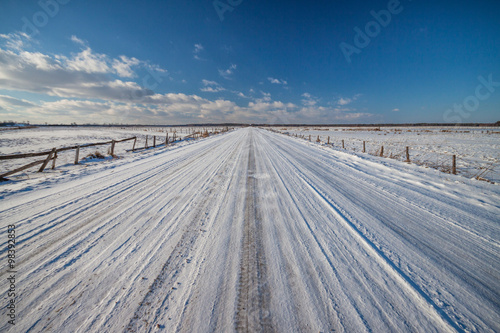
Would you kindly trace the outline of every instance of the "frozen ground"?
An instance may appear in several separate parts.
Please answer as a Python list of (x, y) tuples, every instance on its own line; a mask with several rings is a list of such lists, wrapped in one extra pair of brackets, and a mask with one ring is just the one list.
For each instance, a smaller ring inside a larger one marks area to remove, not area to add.
[(318, 136), (323, 143), (327, 143), (327, 137), (330, 136), (330, 141), (337, 148), (341, 147), (341, 140), (344, 140), (345, 150), (353, 152), (362, 152), (362, 143), (366, 140), (366, 152), (372, 154), (379, 154), (381, 146), (384, 146), (384, 155), (403, 161), (406, 157), (405, 150), (407, 145), (409, 149), (411, 162), (447, 171), (451, 168), (452, 154), (457, 156), (457, 173), (468, 178), (480, 177), (495, 182), (500, 182), (500, 128), (496, 127), (487, 128), (483, 127), (479, 128), (455, 127), (361, 127), (276, 127), (275, 130), (293, 135), (304, 135), (307, 139), (311, 134), (311, 139), (314, 143)]
[(211, 332), (216, 331), (339, 332), (435, 332), (500, 332), (500, 186), (365, 154), (359, 156), (256, 128), (246, 128), (175, 147), (161, 148), (58, 173), (48, 173), (45, 178), (3, 183), (0, 187), (0, 214), (2, 242), (0, 262), (2, 289), (6, 290), (6, 225), (15, 223), (17, 232), (17, 324), (11, 328), (2, 313), (0, 331), (103, 332)]

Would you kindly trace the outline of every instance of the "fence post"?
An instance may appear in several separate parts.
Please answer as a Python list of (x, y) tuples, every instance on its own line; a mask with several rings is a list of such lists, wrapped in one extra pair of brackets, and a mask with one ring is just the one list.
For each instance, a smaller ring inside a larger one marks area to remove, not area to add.
[(321, 142), (319, 135), (318, 134), (316, 142), (319, 142), (317, 143)]
[(51, 168), (52, 170), (55, 169), (56, 162), (57, 156), (57, 150), (56, 150), (53, 157), (52, 164), (52, 168)]
[(156, 136), (153, 136), (153, 147), (156, 147)]
[(409, 152), (409, 148), (407, 145), (406, 147), (406, 162), (408, 162), (409, 164), (410, 160)]
[(80, 146), (77, 146), (76, 151), (75, 157), (75, 161), (74, 164), (77, 165), (79, 161), (79, 154)]
[(165, 142), (165, 146), (168, 146), (168, 133), (167, 131)]
[(328, 135), (327, 142), (328, 146), (330, 143), (330, 138)]
[(311, 141), (311, 135), (309, 135), (309, 141)]
[(344, 139), (342, 139), (342, 148), (345, 149), (344, 143)]
[(452, 174), (456, 174), (456, 155), (453, 155), (452, 158)]
[(381, 146), (380, 157), (383, 157), (384, 151), (384, 146)]
[(112, 140), (111, 147), (111, 156), (114, 156), (115, 140)]
[(146, 150), (148, 147), (148, 135), (146, 135), (145, 148)]
[(365, 141), (363, 141), (363, 153), (367, 152), (366, 151), (366, 148)]
[(135, 149), (136, 141), (137, 141), (137, 137), (135, 137), (134, 139), (133, 148), (132, 146), (132, 151), (136, 150)]
[(49, 153), (47, 158), (46, 159), (43, 163), (38, 172), (43, 172), (44, 169), (52, 157), (55, 152), (56, 152), (56, 148), (53, 148), (51, 152)]

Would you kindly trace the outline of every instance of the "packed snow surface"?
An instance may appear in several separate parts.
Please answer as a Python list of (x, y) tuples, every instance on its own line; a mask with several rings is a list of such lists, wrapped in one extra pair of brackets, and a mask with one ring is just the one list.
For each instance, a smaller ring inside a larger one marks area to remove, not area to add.
[(2, 290), (7, 289), (6, 237), (8, 224), (15, 225), (17, 235), (16, 326), (9, 325), (4, 314), (0, 323), (0, 331), (29, 332), (211, 332), (215, 331), (338, 332), (441, 332), (500, 332), (500, 186), (369, 155), (359, 156), (256, 128), (245, 128), (174, 147), (160, 148), (33, 181), (9, 182), (0, 185), (1, 256)]

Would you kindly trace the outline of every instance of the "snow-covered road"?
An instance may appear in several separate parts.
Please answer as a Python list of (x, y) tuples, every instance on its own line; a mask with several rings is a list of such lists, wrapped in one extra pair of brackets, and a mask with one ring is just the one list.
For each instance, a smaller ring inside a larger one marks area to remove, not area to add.
[(500, 331), (500, 191), (497, 185), (461, 180), (457, 175), (445, 180), (434, 171), (394, 161), (381, 162), (374, 156), (356, 156), (256, 128), (245, 128), (220, 136), (216, 136), (98, 172), (70, 178), (39, 189), (10, 195), (0, 203), (2, 291), (7, 289), (6, 241), (8, 224), (15, 225), (17, 235), (16, 326), (9, 325), (5, 314), (0, 321), (0, 331), (105, 332), (133, 332), (154, 331), (177, 332), (263, 331), (288, 332), (325, 332), (330, 331), (365, 332)]

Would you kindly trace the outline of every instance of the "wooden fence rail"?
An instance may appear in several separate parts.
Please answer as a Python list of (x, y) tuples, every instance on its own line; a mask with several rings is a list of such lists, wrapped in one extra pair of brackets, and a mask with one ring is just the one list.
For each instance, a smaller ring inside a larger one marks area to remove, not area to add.
[[(53, 151), (51, 150), (48, 151), (36, 153), (17, 154), (9, 155), (0, 155), (0, 160), (6, 160), (24, 158), (34, 157), (47, 155), (51, 153)], [(74, 146), (59, 148), (56, 149), (57, 152), (76, 149), (79, 147), (81, 148), (110, 144), (114, 141), (106, 141), (108, 142), (103, 142), (86, 144)], [(113, 142), (117, 143), (135, 139), (137, 137), (131, 137), (133, 138), (129, 138), (121, 140), (116, 140)]]

